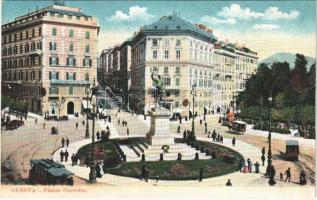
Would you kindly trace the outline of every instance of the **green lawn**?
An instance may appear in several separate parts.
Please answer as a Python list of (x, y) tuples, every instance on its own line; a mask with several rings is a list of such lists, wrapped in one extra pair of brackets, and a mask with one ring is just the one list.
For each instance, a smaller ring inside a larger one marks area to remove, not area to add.
[[(127, 162), (123, 162), (119, 161), (119, 158), (114, 146), (114, 141), (127, 144), (133, 142), (133, 140), (139, 140), (140, 138), (137, 139), (129, 140), (128, 139), (122, 140), (99, 141), (95, 144), (99, 153), (96, 159), (105, 159), (106, 167), (106, 172), (112, 174), (130, 177), (140, 178), (141, 174), (141, 170), (144, 165), (150, 168), (149, 177), (150, 179), (159, 176), (159, 180), (194, 180), (198, 179), (200, 169), (203, 168), (203, 178), (208, 178), (222, 175), (238, 171), (239, 163), (243, 158), (239, 153), (235, 151), (217, 144), (207, 142), (197, 141), (198, 144), (211, 149), (216, 152), (217, 156), (216, 159), (202, 160), (192, 160), (170, 161)], [(79, 155), (86, 155), (92, 149), (90, 144), (81, 148), (78, 152)], [(230, 155), (236, 158), (232, 163), (224, 161), (224, 155)]]

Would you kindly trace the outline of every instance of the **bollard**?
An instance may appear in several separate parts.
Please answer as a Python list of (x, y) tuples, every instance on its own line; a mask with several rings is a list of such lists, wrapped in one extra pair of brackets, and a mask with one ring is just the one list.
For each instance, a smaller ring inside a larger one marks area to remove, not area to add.
[(195, 160), (199, 160), (199, 155), (197, 151), (195, 154)]
[(160, 153), (160, 159), (158, 160), (163, 161), (163, 153)]
[(141, 161), (145, 161), (145, 156), (146, 155), (142, 154)]
[(182, 156), (181, 153), (178, 153), (178, 157), (177, 160), (182, 160)]

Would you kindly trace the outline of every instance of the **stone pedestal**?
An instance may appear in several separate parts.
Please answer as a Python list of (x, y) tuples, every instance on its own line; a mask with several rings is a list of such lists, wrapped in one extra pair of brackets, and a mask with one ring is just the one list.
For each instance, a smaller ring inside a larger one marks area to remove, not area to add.
[(161, 108), (156, 108), (148, 112), (149, 113), (151, 118), (150, 130), (148, 134), (147, 132), (147, 139), (151, 145), (170, 145), (174, 144), (174, 138), (171, 134), (170, 132), (169, 125), (170, 123), (169, 118), (171, 114), (168, 110)]

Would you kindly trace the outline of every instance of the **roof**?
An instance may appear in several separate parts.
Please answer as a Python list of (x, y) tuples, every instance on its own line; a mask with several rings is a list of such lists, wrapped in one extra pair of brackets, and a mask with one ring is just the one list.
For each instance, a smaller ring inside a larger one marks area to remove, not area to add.
[(148, 32), (160, 32), (164, 31), (165, 33), (170, 32), (176, 33), (177, 32), (181, 33), (184, 32), (189, 32), (196, 36), (196, 35), (206, 38), (204, 39), (217, 40), (217, 39), (212, 33), (208, 32), (207, 32), (197, 27), (193, 24), (173, 14), (174, 15), (167, 16), (163, 16), (159, 21), (155, 22), (150, 25), (146, 25), (143, 30), (145, 33)]
[(245, 122), (241, 121), (233, 121), (232, 123), (243, 124), (247, 124)]
[(72, 11), (59, 9), (52, 8), (48, 8), (47, 11), (54, 13), (69, 15), (79, 16), (92, 17), (81, 12)]
[(72, 173), (65, 168), (65, 166), (59, 163), (52, 161), (54, 160), (46, 159), (34, 159), (36, 160), (31, 160), (31, 163), (36, 166), (37, 166), (42, 169), (46, 171), (52, 175), (57, 177), (60, 176), (66, 176), (73, 175), (73, 173)]
[(287, 140), (286, 143), (287, 146), (298, 146), (299, 144), (297, 140)]

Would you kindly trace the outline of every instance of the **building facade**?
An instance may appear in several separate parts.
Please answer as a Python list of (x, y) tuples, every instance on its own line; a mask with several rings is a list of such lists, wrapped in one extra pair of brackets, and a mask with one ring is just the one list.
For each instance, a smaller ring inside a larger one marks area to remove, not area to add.
[(97, 41), (99, 30), (98, 22), (96, 18), (82, 13), (80, 8), (76, 8), (57, 5), (53, 5), (16, 18), (13, 22), (2, 25), (2, 85), (9, 96), (16, 98), (25, 99), (31, 103), (31, 110), (39, 113), (48, 112), (52, 115), (63, 115), (81, 113), (82, 101), (86, 97), (85, 90), (95, 77), (97, 78)]
[[(138, 110), (147, 110), (154, 105), (153, 89), (154, 83), (151, 78), (152, 72), (160, 74), (165, 86), (166, 92), (166, 107), (172, 111), (178, 110), (184, 116), (188, 114), (192, 107), (192, 101), (191, 94), (192, 86), (195, 85), (196, 94), (195, 107), (197, 112), (202, 113), (205, 107), (211, 108), (212, 102), (212, 98), (210, 98), (212, 94), (212, 56), (216, 39), (212, 33), (203, 30), (175, 15), (163, 17), (158, 21), (141, 29), (132, 41), (131, 48), (132, 59), (131, 72), (131, 92), (138, 98), (133, 100), (134, 104), (133, 107)], [(183, 102), (186, 98), (189, 102), (189, 105), (183, 107)]]
[[(245, 81), (254, 73), (256, 73), (258, 54), (245, 47), (241, 47), (237, 44), (233, 44), (217, 40), (210, 29), (203, 25), (199, 24), (194, 25), (174, 15), (162, 17), (160, 20), (150, 25), (143, 27), (128, 40), (118, 47), (111, 49), (104, 50), (101, 56), (107, 72), (106, 76), (108, 85), (119, 91), (129, 91), (130, 108), (143, 112), (154, 106), (155, 101), (153, 91), (154, 84), (151, 77), (152, 73), (160, 74), (166, 88), (166, 107), (171, 111), (179, 113), (186, 117), (192, 109), (192, 86), (195, 85), (196, 96), (195, 97), (195, 110), (200, 114), (211, 111), (216, 112), (223, 112), (234, 109), (235, 105), (235, 96), (245, 89)], [(186, 107), (183, 103), (186, 98), (189, 103)], [(131, 64), (125, 64), (130, 58), (131, 56)], [(124, 74), (129, 74), (129, 65), (130, 67), (130, 78)]]

